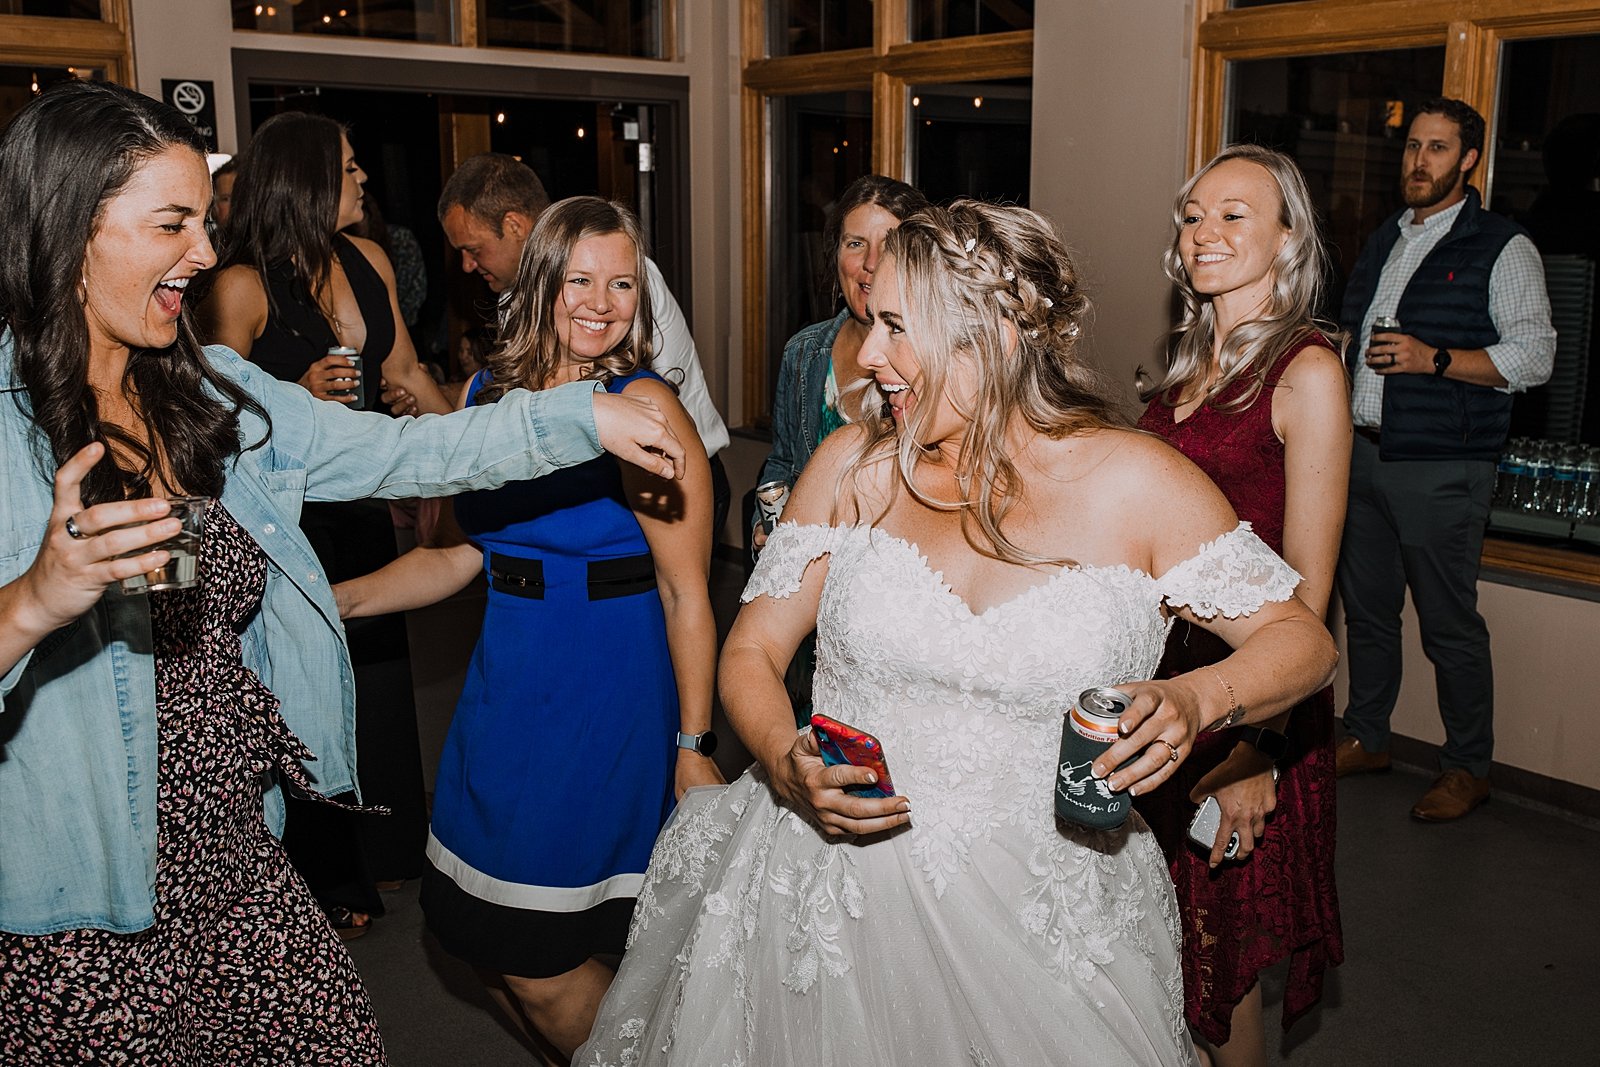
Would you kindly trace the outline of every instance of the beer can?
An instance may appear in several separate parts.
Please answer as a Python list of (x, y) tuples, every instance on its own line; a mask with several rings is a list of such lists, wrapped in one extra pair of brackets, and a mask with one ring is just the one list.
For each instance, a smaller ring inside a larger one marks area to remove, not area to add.
[(1108, 745), (1119, 739), (1118, 724), (1121, 714), (1131, 705), (1131, 698), (1120, 691), (1106, 686), (1095, 686), (1083, 691), (1064, 716), (1058, 771), (1055, 786), (1055, 810), (1058, 817), (1089, 829), (1100, 830), (1114, 829), (1124, 823), (1132, 802), (1126, 791), (1113, 791), (1104, 779), (1093, 778), (1092, 765)]
[(770, 534), (779, 520), (790, 493), (790, 488), (786, 481), (775, 480), (759, 484), (755, 490), (756, 504), (762, 529)]
[(330, 395), (354, 397), (354, 401), (347, 406), (358, 409), (366, 408), (362, 379), (362, 359), (357, 350), (348, 346), (332, 346), (327, 351), (327, 355), (344, 357), (353, 367), (355, 375), (352, 388), (341, 391), (334, 391)]
[(1379, 315), (1374, 318), (1371, 329), (1371, 334), (1384, 333), (1396, 333), (1401, 332), (1401, 323), (1399, 319), (1391, 315)]

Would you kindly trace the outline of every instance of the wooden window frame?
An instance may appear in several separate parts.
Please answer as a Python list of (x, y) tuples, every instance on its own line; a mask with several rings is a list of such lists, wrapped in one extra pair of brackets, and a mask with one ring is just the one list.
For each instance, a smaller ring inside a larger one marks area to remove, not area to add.
[[(1442, 94), (1467, 101), (1485, 117), (1487, 158), (1473, 175), (1487, 199), (1492, 191), (1501, 45), (1516, 40), (1600, 34), (1600, 0), (1318, 0), (1230, 10), (1226, 0), (1198, 0), (1195, 6), (1195, 47), (1189, 117), (1189, 160), (1192, 171), (1220, 150), (1227, 107), (1227, 64), (1232, 61), (1444, 45), (1446, 55)], [(1486, 571), (1552, 583), (1590, 597), (1600, 594), (1600, 557), (1573, 548), (1524, 544), (1490, 535), (1484, 542), (1483, 564)]]
[[(671, 62), (679, 60), (681, 0), (661, 0), (662, 38), (662, 54), (657, 57), (620, 57), (607, 53), (552, 52), (543, 49), (504, 48), (496, 51), (511, 51), (523, 54), (594, 55), (636, 60), (642, 62)], [(488, 48), (483, 42), (485, 15), (485, 0), (453, 0), (453, 16), (455, 31), (455, 42), (458, 46), (470, 48)]]
[(83, 67), (104, 69), (107, 80), (122, 85), (134, 85), (134, 75), (130, 28), (130, 0), (100, 0), (101, 19), (3, 15), (0, 20), (0, 63), (60, 67)]
[(767, 54), (767, 0), (741, 0), (742, 77), (741, 88), (743, 271), (743, 423), (764, 426), (769, 418), (771, 385), (766, 351), (768, 263), (767, 223), (772, 195), (770, 98), (821, 92), (864, 90), (872, 94), (872, 166), (876, 173), (903, 180), (908, 172), (909, 85), (929, 81), (969, 82), (1032, 76), (1034, 31), (1028, 30), (925, 41), (910, 41), (907, 0), (875, 0), (873, 47), (774, 58)]

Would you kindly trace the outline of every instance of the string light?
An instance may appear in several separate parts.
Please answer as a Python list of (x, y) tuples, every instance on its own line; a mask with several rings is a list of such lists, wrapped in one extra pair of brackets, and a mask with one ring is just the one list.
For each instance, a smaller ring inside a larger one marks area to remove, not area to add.
[(586, 132), (584, 127), (577, 127), (576, 134), (577, 138), (582, 139), (586, 136)]
[(496, 116), (496, 122), (499, 124), (504, 124), (506, 120), (506, 116), (504, 112), (498, 112)]
[(973, 104), (974, 108), (981, 108), (983, 104), (983, 97), (979, 96), (973, 98)]
[(323, 15), (322, 20), (323, 24), (327, 25), (331, 24), (332, 17), (328, 15)]
[(36, 71), (32, 75), (31, 90), (33, 94), (37, 94), (40, 92), (40, 88)]
[(920, 101), (920, 96), (913, 96), (912, 101), (912, 107), (920, 107), (921, 99)]

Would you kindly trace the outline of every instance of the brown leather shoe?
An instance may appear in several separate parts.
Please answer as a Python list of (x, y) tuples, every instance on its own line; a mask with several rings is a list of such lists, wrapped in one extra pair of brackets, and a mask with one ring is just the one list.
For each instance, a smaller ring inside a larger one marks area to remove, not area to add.
[(1427, 822), (1442, 822), (1455, 820), (1465, 816), (1488, 799), (1490, 794), (1488, 777), (1479, 778), (1460, 768), (1452, 768), (1441, 773), (1428, 791), (1411, 811), (1412, 818)]
[(1387, 751), (1368, 752), (1354, 736), (1345, 736), (1336, 747), (1336, 776), (1341, 778), (1351, 774), (1388, 771), (1391, 765), (1391, 757)]

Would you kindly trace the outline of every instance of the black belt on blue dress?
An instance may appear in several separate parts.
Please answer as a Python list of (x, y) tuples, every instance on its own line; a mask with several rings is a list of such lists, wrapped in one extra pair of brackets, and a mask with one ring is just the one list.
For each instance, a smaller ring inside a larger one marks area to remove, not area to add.
[[(630, 596), (653, 590), (658, 586), (652, 555), (645, 553), (636, 556), (590, 561), (587, 566), (588, 599), (594, 601)], [(489, 556), (489, 573), (492, 588), (499, 592), (529, 599), (545, 599), (546, 585), (542, 559), (517, 557), (491, 552)]]

